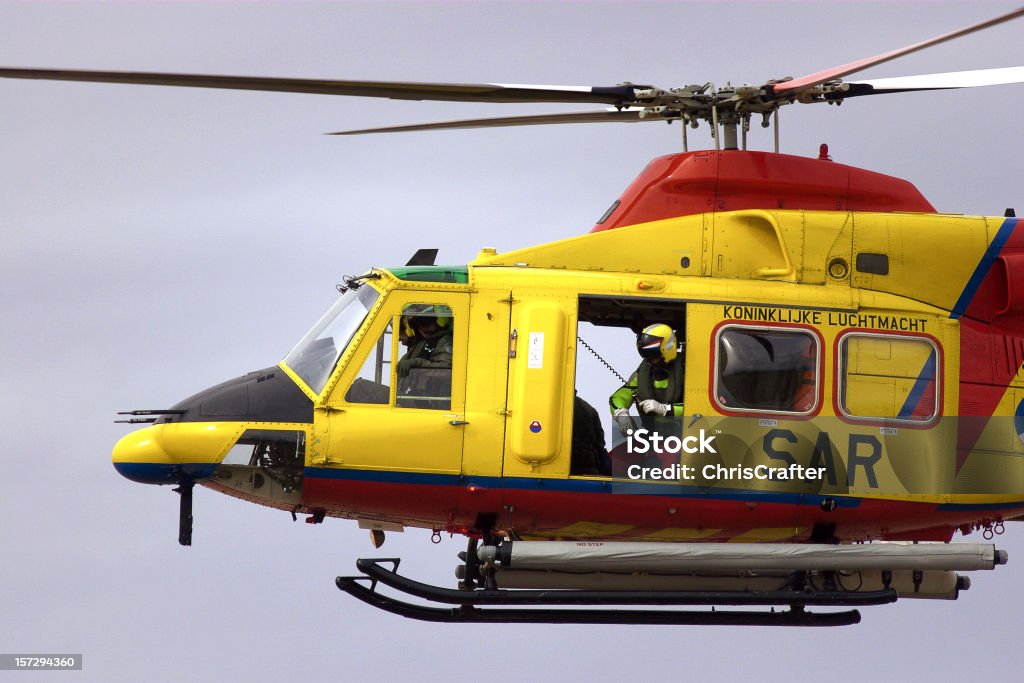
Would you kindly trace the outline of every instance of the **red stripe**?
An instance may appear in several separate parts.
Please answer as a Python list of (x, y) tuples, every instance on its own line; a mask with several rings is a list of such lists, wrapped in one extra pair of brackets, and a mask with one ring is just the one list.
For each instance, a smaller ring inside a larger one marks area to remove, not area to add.
[(857, 507), (840, 507), (828, 513), (813, 505), (735, 500), (668, 497), (664, 496), (515, 489), (477, 489), (474, 493), (460, 486), (374, 482), (305, 477), (302, 506), (343, 516), (380, 519), (412, 526), (464, 533), (474, 528), (479, 515), (496, 515), (498, 529), (513, 528), (521, 534), (556, 537), (561, 530), (581, 522), (625, 526), (621, 532), (600, 536), (606, 539), (633, 539), (669, 528), (722, 530), (703, 540), (727, 540), (755, 529), (795, 528), (802, 531), (793, 541), (807, 541), (815, 523), (836, 524), (836, 537), (846, 541), (883, 538), (911, 540), (949, 539), (957, 527), (1011, 517), (1011, 505), (1005, 510), (938, 510), (936, 504), (870, 500), (861, 500)]

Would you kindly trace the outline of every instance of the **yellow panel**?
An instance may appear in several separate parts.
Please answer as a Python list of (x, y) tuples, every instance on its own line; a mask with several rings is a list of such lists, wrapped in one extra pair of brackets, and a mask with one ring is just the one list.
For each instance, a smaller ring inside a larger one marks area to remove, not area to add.
[(126, 463), (166, 464), (220, 463), (247, 429), (295, 431), (307, 432), (309, 424), (293, 423), (242, 422), (177, 422), (151, 425), (126, 435), (115, 446), (114, 461)]
[[(820, 283), (888, 293), (951, 310), (1005, 219), (927, 214), (898, 214), (804, 211), (747, 211), (681, 217), (608, 230), (501, 254), (482, 253), (471, 266), (524, 266), (568, 270), (723, 277), (742, 282), (741, 277)], [(887, 255), (890, 269), (886, 276), (856, 270), (856, 256), (866, 253)], [(843, 264), (831, 278), (824, 273), (833, 259)], [(936, 277), (935, 263), (942, 262), (942, 277)]]
[(732, 538), (729, 542), (739, 543), (748, 542), (768, 542), (785, 540), (790, 539), (800, 534), (805, 529), (797, 527), (787, 527), (783, 528), (756, 528)]
[(196, 462), (218, 462), (223, 458), (245, 430), (248, 423), (226, 422), (184, 422), (180, 423), (169, 423), (153, 426), (160, 430), (159, 441), (163, 448), (178, 463)]
[(925, 340), (891, 337), (851, 336), (843, 339), (847, 354), (847, 368), (852, 373), (890, 377), (917, 378), (935, 348)]
[[(923, 214), (855, 213), (854, 243), (855, 255), (863, 253), (878, 253), (889, 255), (889, 273), (884, 275), (861, 272), (854, 267), (850, 279), (852, 286), (887, 292), (951, 309), (959, 298), (990, 242), (1005, 219)], [(936, 269), (936, 263), (942, 263), (941, 274)]]
[[(628, 272), (654, 274), (701, 275), (704, 256), (704, 216), (694, 215), (583, 235), (501, 254), (481, 254), (471, 266), (518, 266), (524, 264), (534, 268), (577, 269), (584, 271)], [(652, 243), (659, 246), (655, 249), (651, 248)]]
[(550, 462), (558, 456), (562, 433), (563, 396), (566, 378), (567, 326), (567, 314), (559, 304), (548, 300), (523, 303), (516, 325), (518, 343), (516, 359), (512, 370), (513, 398), (508, 426), (512, 453), (522, 462), (542, 464)]
[(722, 531), (721, 529), (683, 528), (669, 528), (643, 535), (645, 538), (655, 540), (677, 540), (681, 541), (690, 540), (699, 540), (710, 537)]
[[(791, 264), (776, 217), (768, 212), (758, 211), (745, 211), (715, 215), (712, 274), (716, 277), (759, 278), (795, 278), (797, 274)], [(802, 241), (802, 232), (793, 232), (794, 241)]]
[(566, 537), (575, 537), (604, 538), (616, 536), (633, 529), (635, 525), (611, 524), (605, 524), (594, 522), (588, 522), (582, 521), (562, 528), (553, 533), (555, 536)]
[(846, 410), (850, 415), (864, 417), (891, 417), (897, 415), (896, 402), (894, 396), (893, 379), (872, 377), (860, 375), (847, 375), (846, 380), (844, 402)]
[(504, 444), (506, 418), (505, 414), (508, 379), (508, 352), (510, 321), (509, 291), (492, 289), (473, 293), (469, 332), (472, 342), (467, 350), (470, 372), (466, 388), (466, 406), (463, 448), (464, 452), (462, 473), (468, 475), (501, 476)]

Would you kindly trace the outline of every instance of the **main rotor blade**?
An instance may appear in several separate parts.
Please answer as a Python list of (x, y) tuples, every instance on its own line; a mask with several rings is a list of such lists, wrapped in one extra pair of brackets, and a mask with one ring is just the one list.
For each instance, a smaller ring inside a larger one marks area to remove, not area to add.
[(921, 42), (874, 56), (862, 59), (802, 77), (772, 85), (773, 91), (778, 94), (790, 93), (818, 85), (897, 58), (980, 30), (1006, 22), (1024, 15), (1024, 6), (1013, 11), (986, 21), (976, 24)]
[(843, 97), (913, 91), (944, 89), (951, 89), (1020, 83), (1024, 82), (1024, 66), (919, 75), (914, 76), (874, 79), (846, 82), (851, 87), (850, 91), (841, 95)]
[(535, 125), (578, 123), (658, 121), (671, 120), (673, 119), (654, 116), (641, 117), (642, 110), (636, 109), (589, 112), (578, 112), (540, 115), (459, 120), (376, 128), (342, 131), (327, 133), (329, 135), (360, 135), (364, 134), (434, 130), (503, 127)]
[(336, 80), (138, 72), (19, 68), (0, 68), (0, 77), (11, 78), (190, 87), (372, 97), (393, 99), (511, 103), (590, 103), (621, 104), (635, 100), (634, 87), (650, 88), (646, 86), (623, 85), (607, 87), (501, 84), (452, 84), (408, 82)]

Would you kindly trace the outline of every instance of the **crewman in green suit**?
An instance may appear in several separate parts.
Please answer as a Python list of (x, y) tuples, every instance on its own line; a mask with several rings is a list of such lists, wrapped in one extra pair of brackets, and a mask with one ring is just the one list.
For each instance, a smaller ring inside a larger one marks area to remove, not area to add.
[(637, 369), (623, 386), (611, 395), (609, 403), (614, 420), (624, 435), (636, 426), (629, 412), (630, 405), (636, 402), (643, 426), (655, 432), (657, 418), (668, 418), (681, 417), (683, 413), (684, 361), (678, 355), (678, 346), (675, 334), (669, 325), (662, 323), (646, 326), (637, 337), (637, 348), (642, 360)]

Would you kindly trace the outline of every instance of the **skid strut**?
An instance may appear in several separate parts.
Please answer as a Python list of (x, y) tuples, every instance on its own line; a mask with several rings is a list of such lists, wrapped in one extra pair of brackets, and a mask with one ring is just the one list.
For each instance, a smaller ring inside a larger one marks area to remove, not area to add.
[[(336, 578), (339, 589), (377, 608), (403, 616), (426, 621), (460, 623), (567, 623), (705, 625), (834, 626), (860, 623), (858, 610), (820, 613), (806, 612), (807, 606), (867, 606), (896, 602), (897, 592), (891, 589), (867, 592), (783, 590), (762, 592), (738, 591), (661, 591), (509, 589), (457, 590), (433, 586), (397, 574), (400, 558), (357, 560), (357, 568), (364, 576)], [(377, 585), (383, 585), (411, 596), (455, 607), (433, 607), (406, 602), (378, 592)], [(620, 609), (612, 605), (663, 607), (683, 605), (713, 606), (711, 611), (688, 611), (657, 609)], [(753, 612), (714, 610), (715, 606), (789, 607), (784, 611)], [(587, 605), (590, 609), (564, 608)]]

